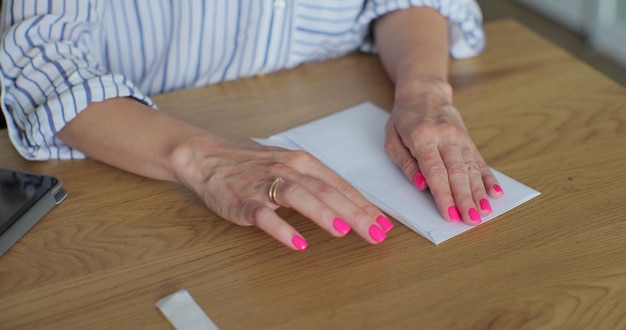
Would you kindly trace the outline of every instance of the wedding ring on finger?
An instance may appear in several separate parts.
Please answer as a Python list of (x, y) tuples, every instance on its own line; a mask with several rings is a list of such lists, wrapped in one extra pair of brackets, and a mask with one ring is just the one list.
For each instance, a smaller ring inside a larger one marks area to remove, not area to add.
[(271, 202), (277, 205), (279, 205), (276, 200), (276, 196), (279, 184), (285, 181), (282, 178), (278, 177), (273, 181), (271, 185), (268, 193), (269, 199)]

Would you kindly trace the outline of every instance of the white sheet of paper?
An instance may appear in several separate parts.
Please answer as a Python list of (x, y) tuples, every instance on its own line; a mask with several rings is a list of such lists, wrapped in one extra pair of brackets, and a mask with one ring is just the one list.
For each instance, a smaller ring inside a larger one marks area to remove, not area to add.
[(161, 311), (164, 315), (177, 330), (220, 330), (195, 301), (188, 291), (184, 289), (181, 289), (157, 301), (155, 304)]
[[(353, 185), (367, 198), (382, 210), (432, 242), (438, 244), (472, 228), (464, 223), (450, 223), (441, 216), (429, 191), (419, 191), (404, 175), (400, 169), (384, 152), (384, 126), (390, 114), (370, 103), (365, 103), (354, 107), (288, 130), (265, 139), (253, 139), (258, 143), (266, 145), (277, 146), (295, 150), (300, 149), (310, 153)], [(483, 218), (483, 223), (500, 215), (539, 195), (539, 192), (493, 169), (494, 174), (506, 193), (502, 198), (489, 200), (493, 210), (492, 214)]]

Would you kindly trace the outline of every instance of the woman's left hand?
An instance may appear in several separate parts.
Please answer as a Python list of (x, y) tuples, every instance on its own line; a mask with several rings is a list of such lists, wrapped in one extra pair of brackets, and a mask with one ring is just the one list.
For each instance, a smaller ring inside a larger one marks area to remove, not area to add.
[(468, 133), (459, 112), (452, 104), (452, 88), (448, 83), (437, 81), (428, 81), (423, 84), (426, 88), (419, 87), (420, 92), (409, 97), (397, 98), (391, 116), (387, 122), (385, 151), (394, 162), (399, 165), (407, 177), (421, 190), (428, 188), (434, 197), (439, 210), (445, 219), (453, 222), (462, 220), (469, 225), (477, 225), (482, 221), (482, 217), (491, 213), (491, 207), (488, 196), (496, 198), (502, 196), (503, 190), (482, 157)]

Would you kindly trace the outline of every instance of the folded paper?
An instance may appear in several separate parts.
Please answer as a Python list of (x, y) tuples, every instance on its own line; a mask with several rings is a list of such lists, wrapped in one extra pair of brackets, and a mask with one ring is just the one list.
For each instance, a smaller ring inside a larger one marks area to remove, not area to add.
[[(384, 127), (390, 114), (368, 102), (328, 116), (272, 136), (266, 139), (254, 139), (257, 143), (297, 150), (307, 151), (354, 186), (369, 200), (394, 218), (432, 242), (438, 244), (472, 228), (467, 224), (448, 222), (441, 216), (429, 191), (419, 191), (406, 177), (400, 169), (384, 152)], [(491, 199), (492, 213), (483, 218), (483, 223), (504, 213), (539, 195), (539, 192), (493, 169), (492, 170), (506, 194), (498, 199)]]

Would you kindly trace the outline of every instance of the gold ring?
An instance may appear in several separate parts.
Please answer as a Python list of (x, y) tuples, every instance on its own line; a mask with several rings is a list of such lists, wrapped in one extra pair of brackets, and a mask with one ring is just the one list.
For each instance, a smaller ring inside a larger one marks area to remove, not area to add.
[(270, 187), (268, 195), (269, 195), (269, 200), (273, 203), (277, 205), (278, 205), (277, 201), (276, 200), (276, 194), (278, 187), (280, 183), (284, 182), (284, 180), (283, 179), (279, 177), (280, 178), (276, 178), (272, 183)]

